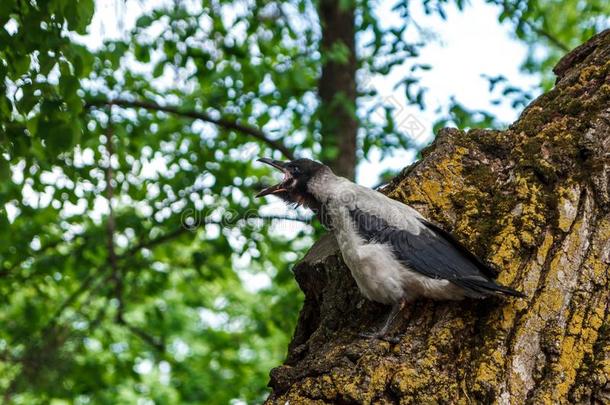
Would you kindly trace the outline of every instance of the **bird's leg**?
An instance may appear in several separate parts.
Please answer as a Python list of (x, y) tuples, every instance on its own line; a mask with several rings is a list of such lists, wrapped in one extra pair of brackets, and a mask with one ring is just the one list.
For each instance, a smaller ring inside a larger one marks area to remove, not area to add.
[(406, 301), (403, 299), (398, 302), (393, 304), (392, 308), (383, 326), (378, 333), (379, 336), (385, 336), (390, 328), (394, 322), (399, 313), (401, 313), (405, 305)]
[(383, 340), (387, 340), (393, 342), (397, 342), (398, 338), (388, 338), (387, 334), (390, 328), (393, 324), (395, 319), (402, 311), (406, 303), (406, 299), (401, 299), (401, 300), (393, 304), (392, 308), (382, 328), (378, 332), (370, 334), (361, 333), (361, 336), (369, 338), (375, 338)]

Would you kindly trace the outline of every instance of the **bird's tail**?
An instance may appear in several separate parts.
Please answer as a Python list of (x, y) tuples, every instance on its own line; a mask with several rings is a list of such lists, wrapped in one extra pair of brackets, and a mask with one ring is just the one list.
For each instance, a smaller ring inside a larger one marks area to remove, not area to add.
[(464, 288), (473, 292), (475, 296), (482, 297), (493, 295), (507, 295), (522, 298), (526, 298), (525, 294), (512, 288), (501, 285), (492, 280), (486, 280), (478, 277), (476, 278), (466, 278), (460, 279), (460, 283)]
[(494, 283), (495, 285), (495, 291), (503, 295), (507, 295), (515, 297), (524, 298), (527, 296), (522, 292), (516, 290), (509, 287), (504, 286)]

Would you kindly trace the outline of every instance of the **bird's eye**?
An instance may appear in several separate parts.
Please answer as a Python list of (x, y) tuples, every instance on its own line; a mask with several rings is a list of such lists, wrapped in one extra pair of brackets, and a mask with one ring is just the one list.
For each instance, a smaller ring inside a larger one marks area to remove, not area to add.
[(293, 167), (291, 167), (291, 172), (294, 174), (300, 174), (300, 170), (299, 167), (295, 166)]

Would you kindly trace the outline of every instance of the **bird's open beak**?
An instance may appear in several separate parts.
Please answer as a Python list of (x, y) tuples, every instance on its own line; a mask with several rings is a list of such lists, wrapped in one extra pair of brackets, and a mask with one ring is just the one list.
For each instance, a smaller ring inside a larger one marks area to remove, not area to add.
[(284, 179), (279, 183), (269, 187), (265, 188), (255, 195), (256, 198), (261, 197), (272, 194), (282, 193), (288, 191), (285, 187), (289, 180), (291, 180), (291, 174), (286, 170), (284, 162), (279, 161), (267, 158), (261, 158), (256, 161), (258, 161), (267, 164), (283, 172), (284, 174)]

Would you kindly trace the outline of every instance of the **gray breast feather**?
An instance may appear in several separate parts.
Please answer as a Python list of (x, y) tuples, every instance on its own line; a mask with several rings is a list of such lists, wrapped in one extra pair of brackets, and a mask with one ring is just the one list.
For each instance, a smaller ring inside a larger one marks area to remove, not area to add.
[(370, 214), (356, 207), (349, 210), (352, 219), (359, 235), (367, 242), (386, 244), (390, 246), (397, 260), (409, 268), (432, 279), (442, 279), (447, 280), (464, 289), (467, 296), (479, 298), (495, 294), (504, 294), (516, 296), (523, 296), (520, 292), (499, 285), (492, 280), (493, 271), (479, 260), (449, 234), (422, 218), (417, 218), (423, 225), (423, 231), (418, 229), (416, 233), (406, 229), (401, 229), (390, 224), (380, 216)]

